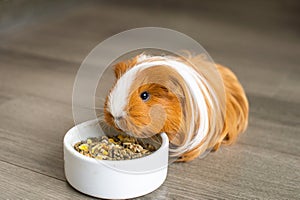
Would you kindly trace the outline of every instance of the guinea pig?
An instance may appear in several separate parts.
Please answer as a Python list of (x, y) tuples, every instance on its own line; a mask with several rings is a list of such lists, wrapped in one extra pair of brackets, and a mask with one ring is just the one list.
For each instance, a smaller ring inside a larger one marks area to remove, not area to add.
[(219, 149), (221, 144), (231, 144), (236, 140), (237, 136), (247, 128), (249, 107), (245, 93), (240, 83), (232, 71), (225, 67), (211, 62), (201, 55), (193, 56), (189, 53), (186, 57), (172, 55), (166, 56), (162, 56), (141, 54), (129, 60), (120, 62), (114, 66), (114, 70), (116, 81), (105, 100), (104, 107), (104, 119), (106, 123), (118, 130), (136, 137), (150, 137), (159, 133), (164, 132), (168, 135), (170, 142), (170, 156), (175, 157), (179, 161), (189, 161), (204, 155), (208, 152)]

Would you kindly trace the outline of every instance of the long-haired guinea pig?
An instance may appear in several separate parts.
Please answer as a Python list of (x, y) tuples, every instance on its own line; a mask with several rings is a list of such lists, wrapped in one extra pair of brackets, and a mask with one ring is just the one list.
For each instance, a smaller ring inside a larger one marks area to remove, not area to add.
[(104, 108), (104, 119), (106, 123), (123, 132), (138, 137), (149, 137), (162, 132), (166, 133), (170, 140), (170, 155), (177, 158), (178, 161), (190, 161), (212, 150), (217, 150), (221, 144), (230, 144), (235, 141), (239, 133), (243, 132), (246, 128), (248, 123), (248, 102), (244, 91), (240, 83), (234, 74), (226, 67), (210, 62), (201, 55), (195, 56), (189, 55), (185, 57), (175, 56), (155, 56), (140, 54), (130, 60), (117, 63), (114, 67), (116, 81), (105, 101)]

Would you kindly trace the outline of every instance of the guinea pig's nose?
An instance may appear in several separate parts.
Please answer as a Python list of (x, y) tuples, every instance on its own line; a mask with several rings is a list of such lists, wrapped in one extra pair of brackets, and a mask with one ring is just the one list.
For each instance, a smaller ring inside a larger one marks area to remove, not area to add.
[(116, 116), (115, 118), (114, 116), (115, 120), (119, 120), (118, 121), (122, 119), (124, 117), (120, 116)]

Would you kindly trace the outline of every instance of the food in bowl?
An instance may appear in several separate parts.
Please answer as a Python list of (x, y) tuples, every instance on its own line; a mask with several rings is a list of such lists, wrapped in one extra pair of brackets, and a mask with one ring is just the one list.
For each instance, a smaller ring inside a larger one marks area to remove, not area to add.
[(92, 137), (82, 141), (78, 142), (74, 145), (74, 149), (83, 155), (100, 160), (128, 160), (132, 159), (139, 158), (149, 155), (157, 149), (152, 145), (143, 141), (143, 140), (139, 139), (126, 135), (118, 134), (120, 135), (110, 137), (106, 136), (96, 137)]

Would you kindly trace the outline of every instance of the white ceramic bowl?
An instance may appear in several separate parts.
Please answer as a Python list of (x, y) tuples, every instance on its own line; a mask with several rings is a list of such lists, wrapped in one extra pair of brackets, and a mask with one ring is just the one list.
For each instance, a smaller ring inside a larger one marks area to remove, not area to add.
[(97, 122), (93, 120), (78, 125), (69, 130), (64, 137), (64, 161), (65, 175), (67, 180), (74, 188), (83, 193), (96, 197), (111, 199), (121, 199), (132, 198), (144, 195), (153, 191), (159, 187), (163, 183), (167, 176), (168, 158), (168, 146), (169, 142), (167, 136), (164, 132), (160, 135), (162, 143), (158, 150), (147, 156), (141, 158), (129, 160), (110, 161), (108, 160), (98, 160), (84, 156), (77, 152), (73, 147), (75, 143), (90, 137), (100, 137), (99, 129)]

